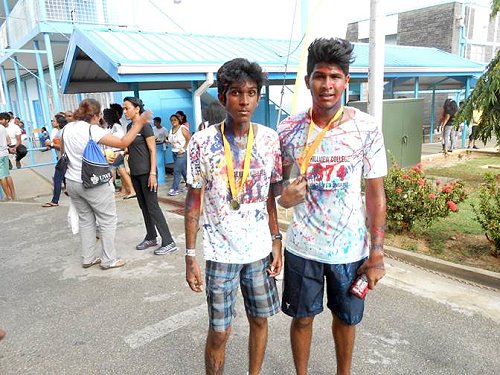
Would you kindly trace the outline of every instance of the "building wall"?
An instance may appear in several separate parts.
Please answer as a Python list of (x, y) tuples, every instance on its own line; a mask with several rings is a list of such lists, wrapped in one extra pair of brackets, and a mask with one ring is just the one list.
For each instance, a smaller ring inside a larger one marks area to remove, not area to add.
[(460, 16), (461, 8), (460, 4), (456, 3), (449, 3), (401, 13), (400, 12), (398, 23), (398, 45), (416, 46), (425, 47), (433, 47), (455, 54), (459, 52), (459, 25), (457, 20)]

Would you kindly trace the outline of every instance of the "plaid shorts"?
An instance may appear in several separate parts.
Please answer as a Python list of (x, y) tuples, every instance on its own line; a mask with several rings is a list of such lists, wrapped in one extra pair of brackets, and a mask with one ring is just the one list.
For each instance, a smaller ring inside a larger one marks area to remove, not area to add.
[(265, 258), (249, 264), (232, 264), (207, 261), (205, 272), (206, 290), (210, 329), (220, 332), (226, 331), (231, 325), (232, 320), (236, 315), (235, 308), (238, 286), (240, 286), (244, 300), (246, 315), (253, 317), (269, 317), (281, 311), (275, 278), (269, 277), (267, 271), (271, 259), (270, 255)]

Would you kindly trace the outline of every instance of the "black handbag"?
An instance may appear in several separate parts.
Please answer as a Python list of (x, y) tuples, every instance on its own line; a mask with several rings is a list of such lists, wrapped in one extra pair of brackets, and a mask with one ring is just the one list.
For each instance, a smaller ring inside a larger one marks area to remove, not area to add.
[(69, 159), (66, 153), (64, 152), (59, 158), (56, 164), (55, 169), (56, 169), (62, 173), (63, 175), (66, 173), (69, 163)]
[(63, 140), (64, 128), (61, 134), (61, 146), (60, 151), (61, 149), (61, 154), (56, 164), (55, 169), (59, 171), (64, 175), (66, 173), (69, 163), (69, 159), (65, 151), (64, 150), (64, 142)]

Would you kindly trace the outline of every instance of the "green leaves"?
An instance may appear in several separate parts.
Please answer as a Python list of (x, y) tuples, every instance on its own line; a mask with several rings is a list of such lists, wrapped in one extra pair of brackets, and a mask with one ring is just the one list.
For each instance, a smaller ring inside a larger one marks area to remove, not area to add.
[[(482, 111), (481, 120), (478, 127), (478, 137), (485, 143), (495, 135), (500, 146), (500, 49), (496, 56), (489, 64), (485, 72), (478, 80), (474, 89), (469, 97), (465, 99), (464, 103), (459, 109), (454, 121), (454, 126), (458, 127), (460, 123), (466, 121), (471, 125), (474, 110), (478, 110)], [(500, 8), (500, 0), (495, 0), (496, 5)]]
[(483, 229), (488, 240), (493, 244), (494, 248), (492, 252), (492, 256), (500, 257), (500, 187), (497, 186), (497, 182), (495, 176), (491, 173), (487, 173), (485, 176), (485, 184), (480, 187), (479, 205), (473, 205), (472, 208), (478, 222)]

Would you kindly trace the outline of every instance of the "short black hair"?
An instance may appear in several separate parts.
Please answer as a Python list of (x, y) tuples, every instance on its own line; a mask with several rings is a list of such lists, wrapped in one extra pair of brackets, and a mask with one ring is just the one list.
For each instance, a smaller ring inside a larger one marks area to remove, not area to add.
[(161, 123), (162, 120), (161, 117), (155, 117), (154, 116), (153, 121), (156, 121)]
[(220, 95), (225, 95), (230, 85), (236, 82), (252, 81), (256, 83), (259, 96), (260, 96), (260, 92), (264, 84), (267, 84), (267, 75), (263, 71), (259, 64), (255, 62), (251, 62), (243, 58), (235, 58), (235, 59), (228, 61), (221, 66), (216, 74), (218, 93)]
[(114, 109), (110, 108), (107, 108), (103, 110), (103, 118), (106, 123), (107, 123), (108, 127), (108, 128), (112, 128), (114, 124), (119, 123), (119, 118), (117, 113)]
[(122, 117), (123, 113), (123, 108), (120, 104), (116, 103), (112, 103), (111, 105), (110, 103), (110, 109), (114, 110), (117, 114), (119, 118)]
[(10, 120), (11, 117), (10, 117), (9, 113), (5, 112), (1, 112), (0, 115), (0, 119), (5, 120)]
[(316, 65), (320, 63), (334, 64), (340, 67), (345, 75), (349, 74), (349, 65), (354, 62), (355, 59), (353, 53), (354, 46), (349, 41), (339, 38), (317, 38), (308, 46), (307, 71), (307, 76), (311, 75)]

